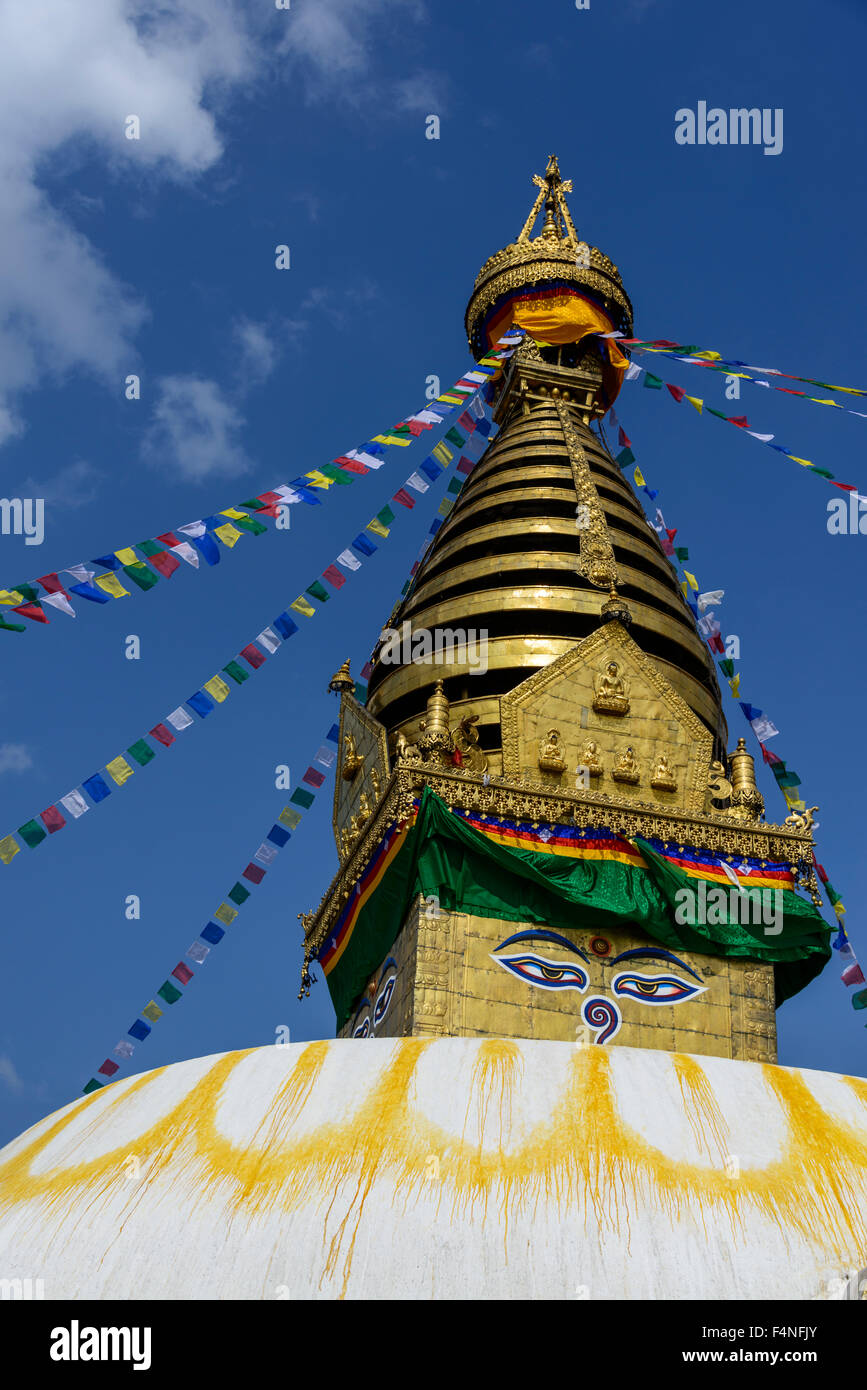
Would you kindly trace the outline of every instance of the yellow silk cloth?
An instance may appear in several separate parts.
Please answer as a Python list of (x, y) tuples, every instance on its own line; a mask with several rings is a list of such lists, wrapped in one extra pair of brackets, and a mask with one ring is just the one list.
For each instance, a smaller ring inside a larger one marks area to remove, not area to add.
[[(512, 324), (522, 328), (536, 341), (543, 345), (559, 346), (579, 342), (589, 334), (603, 334), (613, 331), (615, 325), (599, 306), (581, 295), (565, 291), (561, 294), (517, 296), (502, 308), (487, 328), (490, 342), (496, 341)], [(611, 403), (618, 394), (629, 362), (614, 340), (606, 339), (604, 343), (609, 365), (605, 373), (605, 384)]]

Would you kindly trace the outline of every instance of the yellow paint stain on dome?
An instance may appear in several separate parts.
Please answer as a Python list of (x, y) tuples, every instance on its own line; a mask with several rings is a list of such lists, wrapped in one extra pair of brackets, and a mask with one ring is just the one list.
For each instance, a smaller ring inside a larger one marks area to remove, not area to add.
[[(651, 1144), (619, 1114), (608, 1051), (594, 1046), (570, 1050), (569, 1080), (552, 1112), (516, 1143), (510, 1131), (523, 1064), (520, 1046), (506, 1039), (478, 1043), (466, 1115), (474, 1108), (478, 1124), (458, 1135), (429, 1120), (413, 1103), (417, 1064), (434, 1039), (396, 1040), (390, 1059), (349, 1118), (327, 1121), (293, 1140), (293, 1124), (305, 1111), (332, 1043), (311, 1043), (302, 1050), (251, 1140), (241, 1146), (220, 1133), (218, 1110), (227, 1080), (253, 1049), (219, 1058), (201, 1080), (137, 1139), (94, 1159), (31, 1175), (33, 1159), (88, 1105), (95, 1105), (93, 1132), (110, 1122), (112, 1109), (147, 1090), (165, 1069), (140, 1077), (113, 1100), (109, 1089), (91, 1096), (0, 1167), (0, 1210), (36, 1199), (32, 1220), (66, 1241), (82, 1223), (91, 1224), (125, 1179), (124, 1162), (133, 1150), (146, 1167), (121, 1210), (120, 1229), (160, 1174), (178, 1183), (184, 1207), (223, 1202), (226, 1223), (309, 1206), (322, 1212), (323, 1282), (338, 1275), (345, 1294), (367, 1199), (375, 1183), (387, 1183), (394, 1200), (417, 1201), (430, 1179), (427, 1159), (436, 1155), (440, 1193), (451, 1198), (451, 1220), (484, 1218), (495, 1193), (503, 1221), (553, 1202), (563, 1221), (584, 1209), (585, 1221), (619, 1230), (647, 1204), (677, 1221), (688, 1215), (726, 1217), (736, 1240), (758, 1215), (846, 1262), (867, 1263), (867, 1231), (848, 1207), (867, 1166), (867, 1136), (825, 1112), (797, 1073), (767, 1064), (761, 1068), (788, 1125), (782, 1158), (730, 1178), (722, 1166), (675, 1159)], [(701, 1152), (724, 1154), (726, 1128), (707, 1075), (696, 1061), (674, 1053), (683, 1106)], [(845, 1078), (859, 1099), (867, 1105), (867, 1082)]]

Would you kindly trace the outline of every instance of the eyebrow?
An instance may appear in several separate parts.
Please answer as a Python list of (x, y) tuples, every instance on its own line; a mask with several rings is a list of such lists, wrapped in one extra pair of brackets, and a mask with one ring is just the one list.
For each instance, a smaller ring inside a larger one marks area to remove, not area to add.
[(566, 938), (554, 932), (543, 930), (531, 930), (518, 933), (501, 942), (494, 950), (498, 951), (508, 946), (523, 941), (538, 940), (556, 944), (579, 956), (589, 964), (589, 959), (582, 950)]
[(612, 967), (622, 961), (639, 958), (672, 961), (692, 975), (701, 984), (701, 977), (684, 962), (673, 954), (665, 950), (657, 948), (633, 948), (619, 954), (608, 964)]

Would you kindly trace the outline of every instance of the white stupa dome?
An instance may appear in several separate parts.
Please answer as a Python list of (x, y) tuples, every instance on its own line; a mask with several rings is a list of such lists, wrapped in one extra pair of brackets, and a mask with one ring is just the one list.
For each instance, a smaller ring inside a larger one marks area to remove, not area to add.
[(639, 1049), (500, 1039), (401, 1039), (277, 1045), (182, 1062), (108, 1086), (46, 1118), (0, 1152), (0, 1273), (7, 1279), (42, 1279), (46, 1299), (492, 1298), (799, 1299), (830, 1297), (850, 1271), (867, 1265), (867, 1081), (821, 1072)]

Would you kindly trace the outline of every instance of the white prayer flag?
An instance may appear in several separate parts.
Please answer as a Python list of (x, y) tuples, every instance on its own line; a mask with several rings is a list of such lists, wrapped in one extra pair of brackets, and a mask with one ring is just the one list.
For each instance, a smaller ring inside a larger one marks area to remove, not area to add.
[(709, 591), (699, 594), (697, 598), (697, 604), (702, 613), (712, 604), (721, 604), (725, 591), (718, 590), (716, 591)]
[(327, 768), (329, 768), (333, 765), (336, 758), (336, 751), (327, 747), (326, 745), (321, 745), (314, 757), (314, 761)]
[(94, 577), (95, 571), (88, 568), (83, 564), (79, 564), (68, 568), (65, 572), (71, 574), (78, 583), (87, 583)]
[(747, 429), (747, 433), (761, 441), (768, 443), (774, 439), (774, 434), (766, 434), (758, 433)]
[(270, 865), (276, 857), (277, 853), (277, 849), (263, 842), (255, 853), (254, 858), (263, 864)]
[(353, 449), (346, 452), (345, 457), (356, 460), (370, 468), (375, 470), (384, 466), (385, 460), (362, 450), (355, 450)]
[(635, 363), (631, 363), (626, 372), (624, 379), (628, 381), (637, 379), (640, 375), (643, 369)]
[(277, 651), (281, 643), (276, 633), (270, 628), (266, 628), (263, 632), (259, 634), (256, 640), (265, 650), (271, 654)]
[(190, 726), (194, 721), (181, 706), (166, 716), (167, 722), (171, 724), (176, 730), (182, 731)]
[(288, 504), (300, 503), (303, 499), (297, 491), (287, 485), (281, 485), (272, 490), (276, 493)]
[(465, 373), (465, 379), (481, 384), (484, 384), (488, 379), (486, 374), (476, 370)]
[(175, 528), (190, 537), (197, 538), (202, 536), (208, 531), (202, 519), (197, 521), (185, 524)]
[(484, 417), (484, 404), (478, 393), (469, 404), (469, 409), (476, 418), (480, 419)]
[(422, 494), (429, 490), (429, 485), (416, 471), (405, 480), (407, 486), (411, 487), (416, 491)]
[(210, 948), (199, 941), (194, 941), (186, 953), (186, 957), (199, 964), (203, 963), (210, 952)]
[(185, 541), (179, 543), (171, 548), (171, 553), (181, 557), (186, 562), (196, 569), (199, 565), (199, 554), (190, 543)]
[(345, 568), (351, 571), (355, 571), (361, 568), (361, 562), (348, 550), (346, 550), (337, 556), (337, 562)]
[(125, 1039), (120, 1039), (113, 1050), (114, 1055), (128, 1060), (134, 1053), (134, 1045)]
[(72, 818), (76, 819), (85, 813), (90, 809), (86, 801), (79, 791), (73, 790), (68, 794), (61, 798), (61, 803)]
[(761, 716), (750, 723), (760, 742), (764, 742), (776, 735), (780, 732), (766, 716)]
[(64, 595), (60, 593), (46, 594), (40, 597), (39, 602), (43, 604), (48, 604), (71, 616), (76, 617), (76, 613), (72, 606)]

